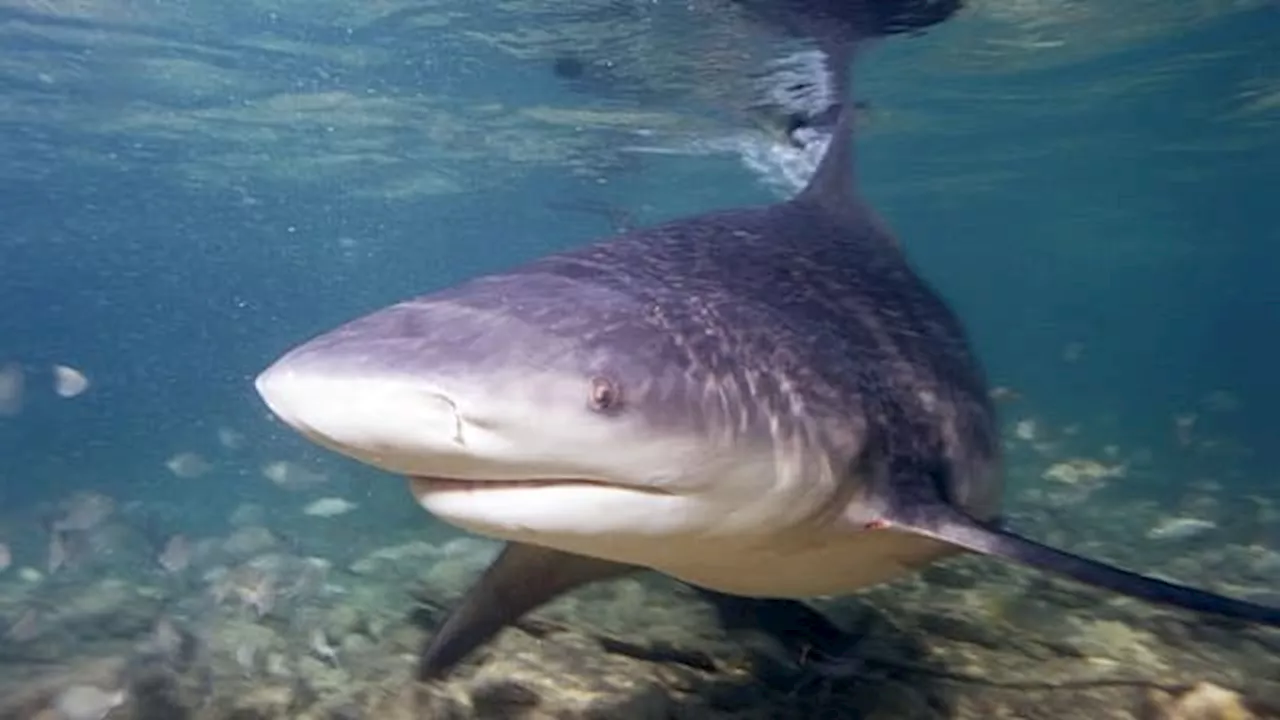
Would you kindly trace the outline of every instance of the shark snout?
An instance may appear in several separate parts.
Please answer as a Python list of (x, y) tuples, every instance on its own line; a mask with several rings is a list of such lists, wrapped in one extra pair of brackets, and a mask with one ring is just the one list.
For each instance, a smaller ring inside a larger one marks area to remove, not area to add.
[(255, 380), (255, 388), (272, 413), (282, 422), (320, 444), (388, 471), (406, 474), (418, 473), (418, 459), (424, 455), (461, 450), (465, 443), (456, 406), (448, 396), (423, 386), (412, 377), (393, 373), (362, 372), (352, 368), (332, 368), (316, 363), (294, 362), (287, 356), (261, 373)]

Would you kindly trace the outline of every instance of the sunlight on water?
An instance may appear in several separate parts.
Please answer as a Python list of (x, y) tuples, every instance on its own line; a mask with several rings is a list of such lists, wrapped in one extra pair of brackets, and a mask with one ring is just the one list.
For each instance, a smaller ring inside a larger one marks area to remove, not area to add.
[(811, 140), (802, 144), (791, 144), (760, 132), (748, 132), (715, 138), (689, 140), (681, 144), (673, 144), (665, 147), (633, 145), (630, 150), (642, 154), (709, 155), (725, 154), (737, 157), (746, 168), (774, 191), (780, 197), (789, 197), (802, 188), (812, 174), (826, 149), (828, 138), (815, 132)]

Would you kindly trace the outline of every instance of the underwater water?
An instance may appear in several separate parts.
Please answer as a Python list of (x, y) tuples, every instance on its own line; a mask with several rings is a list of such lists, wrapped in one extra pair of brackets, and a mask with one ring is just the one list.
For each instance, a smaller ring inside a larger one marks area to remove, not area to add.
[[(727, 625), (699, 595), (669, 578), (640, 576), (592, 586), (552, 603), (501, 635), (445, 682), (412, 683), (418, 647), (500, 546), (432, 519), (394, 478), (316, 446), (269, 416), (252, 379), (289, 347), (377, 307), (632, 228), (718, 208), (774, 202), (796, 191), (814, 165), (746, 109), (752, 72), (790, 47), (717, 10), (717, 3), (517, 2), (0, 0), (0, 719), (201, 718), (1280, 718), (1280, 634), (1160, 609), (985, 559), (957, 558), (892, 584), (813, 604), (862, 639), (835, 672), (778, 633)], [(1280, 167), (1280, 7), (1267, 0), (1218, 2), (976, 0), (937, 29), (881, 41), (858, 62), (858, 183), (918, 268), (960, 314), (986, 368), (1003, 424), (1008, 522), (1029, 536), (1132, 569), (1273, 605), (1280, 603), (1280, 392), (1275, 359), (1280, 349), (1280, 225), (1274, 219)]]

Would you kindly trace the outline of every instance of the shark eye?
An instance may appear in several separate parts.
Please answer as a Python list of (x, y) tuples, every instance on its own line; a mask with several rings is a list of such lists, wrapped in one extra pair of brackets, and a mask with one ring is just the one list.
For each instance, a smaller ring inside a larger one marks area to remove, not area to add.
[(615, 411), (620, 408), (622, 400), (621, 390), (615, 382), (606, 377), (596, 376), (591, 379), (588, 399), (591, 410), (602, 413), (607, 413)]

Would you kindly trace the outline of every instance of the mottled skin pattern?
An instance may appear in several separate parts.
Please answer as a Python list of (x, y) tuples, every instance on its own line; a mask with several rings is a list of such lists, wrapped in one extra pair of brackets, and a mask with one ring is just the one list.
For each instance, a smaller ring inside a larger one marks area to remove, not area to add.
[[(628, 410), (654, 423), (687, 431), (764, 438), (797, 473), (833, 474), (836, 482), (855, 482), (862, 463), (872, 456), (895, 471), (924, 469), (943, 484), (942, 496), (980, 519), (994, 517), (1002, 494), (995, 423), (981, 371), (951, 310), (911, 269), (893, 240), (851, 202), (849, 209), (831, 213), (804, 197), (778, 205), (710, 214), (618, 236), (607, 242), (551, 256), (504, 273), (479, 278), (362, 318), (298, 349), (318, 354), (332, 372), (339, 357), (353, 370), (411, 372), (423, 367), (444, 373), (461, 364), (474, 376), (509, 363), (513, 346), (521, 349), (523, 365), (561, 365), (570, 357), (584, 377), (605, 376), (622, 387)], [(416, 353), (405, 345), (423, 339)]]
[[(945, 471), (946, 498), (980, 517), (989, 517), (999, 501), (998, 437), (983, 375), (958, 320), (941, 299), (913, 272), (891, 237), (854, 211), (834, 215), (801, 199), (779, 205), (712, 214), (614, 238), (611, 242), (544, 259), (510, 274), (511, 279), (549, 274), (610, 288), (631, 302), (598, 309), (599, 316), (566, 317), (555, 331), (585, 339), (605, 333), (664, 339), (664, 347), (647, 349), (646, 359), (657, 368), (676, 368), (719, 387), (734, 408), (758, 409), (757, 423), (780, 422), (773, 439), (795, 433), (847, 450), (850, 467), (869, 449), (895, 464)], [(542, 325), (564, 311), (550, 302), (546, 308), (520, 308), (521, 316)]]

